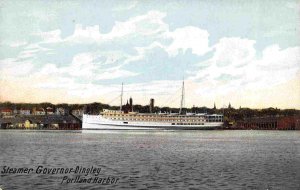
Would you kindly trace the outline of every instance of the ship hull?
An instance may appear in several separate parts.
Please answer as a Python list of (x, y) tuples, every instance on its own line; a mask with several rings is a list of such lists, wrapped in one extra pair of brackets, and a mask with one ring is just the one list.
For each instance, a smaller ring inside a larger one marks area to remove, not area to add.
[(119, 121), (114, 121), (107, 119), (105, 119), (100, 116), (95, 116), (83, 115), (82, 129), (85, 130), (151, 130), (155, 129), (164, 130), (206, 130), (221, 129), (224, 123), (220, 122), (206, 122), (201, 125), (178, 125), (170, 123), (164, 122), (141, 122)]

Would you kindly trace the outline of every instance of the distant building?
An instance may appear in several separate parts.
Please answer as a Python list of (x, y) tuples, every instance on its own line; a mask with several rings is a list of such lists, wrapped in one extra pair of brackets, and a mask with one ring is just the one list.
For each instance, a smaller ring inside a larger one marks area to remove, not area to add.
[(13, 114), (13, 110), (12, 109), (4, 108), (6, 109), (1, 109), (0, 114), (1, 112), (1, 115), (5, 117), (8, 116), (12, 116)]
[(300, 116), (277, 116), (279, 117), (273, 116), (267, 116), (265, 117), (259, 117), (247, 118), (241, 121), (238, 121), (234, 127), (232, 128), (241, 129), (251, 129), (270, 130), (300, 130)]
[(27, 119), (24, 123), (24, 127), (27, 129), (36, 128), (38, 127), (38, 124), (31, 121), (32, 120)]
[(122, 111), (123, 109), (124, 113), (127, 113), (131, 111), (132, 109), (129, 103), (128, 104), (128, 99), (126, 104), (122, 106)]
[(19, 112), (16, 108), (13, 110), (13, 114), (18, 114)]
[(74, 109), (76, 110), (72, 110), (72, 114), (78, 116), (82, 116), (84, 111), (82, 110), (84, 109)]
[(80, 121), (76, 118), (70, 115), (66, 115), (62, 116), (58, 115), (21, 115), (17, 117), (4, 118), (0, 118), (0, 128), (5, 129), (61, 129), (65, 130), (72, 129), (80, 129), (81, 125)]
[(64, 108), (57, 108), (56, 111), (56, 115), (65, 115), (66, 112)]
[(54, 113), (54, 109), (50, 107), (47, 107), (46, 110), (47, 115), (53, 115)]
[(20, 114), (23, 115), (30, 115), (31, 114), (31, 110), (27, 109), (25, 109), (21, 108), (19, 111)]
[(33, 114), (36, 115), (45, 115), (46, 113), (44, 109), (42, 108), (36, 108), (38, 109), (34, 108), (33, 110)]

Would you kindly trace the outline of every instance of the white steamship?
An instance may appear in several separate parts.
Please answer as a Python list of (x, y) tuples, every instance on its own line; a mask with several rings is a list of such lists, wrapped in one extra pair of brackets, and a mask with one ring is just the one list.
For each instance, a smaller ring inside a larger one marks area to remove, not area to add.
[[(190, 130), (207, 129), (217, 129), (222, 127), (223, 123), (223, 115), (217, 114), (207, 114), (203, 113), (199, 114), (193, 113), (189, 113), (183, 114), (182, 111), (184, 95), (184, 83), (183, 81), (182, 89), (181, 104), (179, 113), (147, 113), (143, 113), (133, 112), (132, 107), (132, 99), (130, 102), (131, 109), (123, 111), (122, 108), (123, 85), (122, 83), (121, 97), (121, 101), (120, 110), (113, 110), (105, 109), (98, 115), (83, 114), (82, 129), (146, 129), (169, 129), (173, 130), (177, 129), (181, 130), (185, 130), (192, 129)], [(151, 99), (150, 104), (150, 112), (153, 110), (155, 100)]]

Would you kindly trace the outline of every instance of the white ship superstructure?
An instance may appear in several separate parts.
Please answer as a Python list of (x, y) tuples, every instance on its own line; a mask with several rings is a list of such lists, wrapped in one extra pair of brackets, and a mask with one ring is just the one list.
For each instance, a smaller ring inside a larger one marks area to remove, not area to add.
[(122, 86), (121, 99), (121, 103), (120, 110), (113, 110), (105, 109), (98, 115), (94, 115), (84, 114), (83, 116), (82, 129), (214, 129), (222, 127), (223, 123), (223, 115), (217, 114), (199, 114), (193, 113), (181, 114), (182, 110), (184, 89), (184, 84), (183, 82), (182, 93), (182, 97), (180, 109), (180, 113), (140, 113), (131, 111), (127, 112), (122, 111), (122, 106), (123, 84)]

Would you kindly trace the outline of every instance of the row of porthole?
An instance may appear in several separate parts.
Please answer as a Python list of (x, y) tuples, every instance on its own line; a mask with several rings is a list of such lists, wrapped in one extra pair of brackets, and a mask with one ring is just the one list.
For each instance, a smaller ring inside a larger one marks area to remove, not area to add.
[[(162, 118), (167, 116), (156, 116), (156, 115), (154, 116), (150, 116), (138, 115), (133, 116), (135, 117), (150, 118)], [(130, 117), (132, 116), (120, 115), (107, 114), (107, 116), (111, 116), (112, 115), (117, 117), (122, 116), (126, 117)], [(187, 117), (185, 117), (182, 119), (187, 119)], [(183, 118), (181, 117), (175, 117), (178, 118)], [(170, 117), (168, 118), (173, 118), (171, 117)]]
[[(122, 120), (126, 119), (132, 121), (158, 121), (153, 119), (152, 120), (142, 119), (134, 119), (120, 118), (111, 118), (109, 119), (116, 120)], [(164, 121), (170, 122), (174, 121), (178, 121), (185, 122), (190, 121), (194, 122), (198, 120), (161, 120)], [(205, 121), (203, 120), (199, 120), (203, 122)]]

